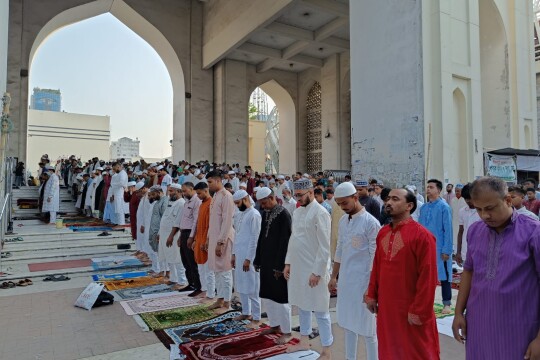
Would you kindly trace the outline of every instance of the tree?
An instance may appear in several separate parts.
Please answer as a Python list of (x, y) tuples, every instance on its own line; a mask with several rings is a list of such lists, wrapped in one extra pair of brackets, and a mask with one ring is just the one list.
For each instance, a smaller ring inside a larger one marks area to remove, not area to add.
[(250, 101), (248, 108), (249, 120), (256, 120), (257, 118), (258, 112), (259, 112), (257, 107), (252, 103)]

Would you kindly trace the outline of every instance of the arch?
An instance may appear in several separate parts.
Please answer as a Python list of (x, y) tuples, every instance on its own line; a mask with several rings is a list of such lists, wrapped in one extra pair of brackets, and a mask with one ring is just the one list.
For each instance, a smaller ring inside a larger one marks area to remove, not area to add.
[[(258, 86), (269, 96), (273, 99), (279, 112), (279, 169), (280, 173), (285, 173), (289, 174), (296, 172), (296, 165), (297, 161), (296, 156), (296, 131), (296, 109), (293, 99), (287, 90), (275, 80), (270, 80)], [(250, 95), (256, 87), (248, 94)]]
[(498, 149), (512, 146), (511, 139), (511, 121), (509, 81), (508, 41), (503, 20), (498, 7), (494, 0), (479, 0), (480, 45), (481, 85), (483, 140), (486, 149)]
[(467, 114), (467, 103), (466, 98), (462, 90), (457, 86), (453, 92), (453, 120), (451, 126), (447, 127), (451, 130), (449, 135), (452, 137), (452, 148), (457, 149), (457, 153), (452, 156), (453, 172), (455, 171), (455, 181), (466, 182), (469, 180), (469, 147), (470, 129)]
[(44, 41), (53, 33), (68, 25), (106, 13), (110, 13), (148, 43), (160, 56), (166, 67), (171, 80), (173, 92), (173, 138), (172, 151), (173, 161), (185, 160), (186, 152), (186, 136), (185, 132), (186, 126), (185, 91), (184, 73), (179, 58), (170, 43), (158, 29), (142, 16), (121, 0), (97, 0), (89, 3), (71, 8), (60, 13), (50, 20), (39, 32), (35, 39), (30, 51), (29, 66), (31, 66), (35, 54)]

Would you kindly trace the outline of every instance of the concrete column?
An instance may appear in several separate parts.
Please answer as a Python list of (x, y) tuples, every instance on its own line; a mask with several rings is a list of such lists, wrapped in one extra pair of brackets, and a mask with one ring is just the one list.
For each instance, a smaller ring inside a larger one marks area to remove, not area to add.
[(248, 164), (248, 146), (247, 146), (249, 134), (248, 121), (248, 103), (249, 97), (247, 93), (246, 68), (246, 63), (232, 60), (223, 60), (214, 67), (214, 158), (216, 162), (220, 162)]
[[(4, 1), (0, 3), (0, 54), (8, 54), (8, 35), (9, 13), (9, 1)], [(7, 56), (0, 56), (0, 96), (2, 96), (6, 89), (7, 77)]]
[(322, 170), (333, 169), (340, 169), (341, 165), (340, 137), (339, 126), (341, 113), (340, 110), (340, 61), (340, 54), (335, 54), (326, 59), (324, 65), (321, 70), (321, 99), (322, 139)]
[(380, 179), (392, 186), (400, 186), (408, 184), (422, 185), (424, 181), (424, 130), (422, 73), (423, 69), (422, 56), (422, 14), (421, 1), (404, 1), (381, 0), (377, 1), (350, 1), (351, 67), (351, 95), (352, 159), (353, 175), (359, 175), (364, 178), (373, 177)]

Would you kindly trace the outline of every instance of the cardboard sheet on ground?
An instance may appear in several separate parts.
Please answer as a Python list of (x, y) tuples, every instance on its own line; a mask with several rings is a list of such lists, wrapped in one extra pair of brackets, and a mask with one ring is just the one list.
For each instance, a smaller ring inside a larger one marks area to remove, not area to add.
[(193, 306), (199, 304), (199, 299), (195, 299), (186, 295), (175, 295), (149, 299), (138, 299), (119, 302), (126, 312), (127, 315), (132, 315), (152, 312), (179, 308)]

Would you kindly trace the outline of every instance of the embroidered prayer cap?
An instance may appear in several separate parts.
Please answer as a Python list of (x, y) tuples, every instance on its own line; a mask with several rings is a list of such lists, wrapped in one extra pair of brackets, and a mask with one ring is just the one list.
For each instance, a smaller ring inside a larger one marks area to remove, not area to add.
[(247, 183), (243, 182), (239, 184), (240, 189), (242, 187), (247, 188)]
[(356, 194), (356, 190), (355, 186), (348, 182), (343, 183), (336, 187), (336, 189), (334, 193), (335, 198), (342, 198), (351, 196), (355, 194)]
[(458, 189), (463, 189), (464, 185), (462, 184), (456, 184), (455, 188)]
[(55, 168), (54, 167), (50, 165), (46, 165), (45, 168), (45, 169), (50, 170), (55, 170)]
[(303, 175), (304, 178), (308, 179), (310, 176), (309, 174), (305, 173)]
[(280, 175), (276, 178), (279, 179), (283, 179), (284, 181), (285, 177), (286, 176)]
[(414, 193), (416, 189), (417, 188), (413, 185), (409, 185), (405, 186), (405, 189), (409, 191)]
[(135, 189), (138, 190), (139, 190), (144, 187), (145, 183), (141, 181), (142, 182), (137, 182), (135, 186)]
[(355, 186), (358, 187), (368, 187), (368, 181), (361, 179), (356, 179), (355, 182)]
[(307, 179), (300, 179), (296, 181), (294, 181), (293, 186), (294, 190), (306, 190), (311, 189), (313, 188), (313, 184), (311, 180)]
[(127, 183), (127, 186), (130, 187), (131, 186), (135, 186), (136, 184), (136, 182), (135, 181), (131, 181)]
[(257, 200), (261, 200), (273, 194), (272, 190), (267, 187), (263, 187), (257, 190), (256, 196)]
[(173, 183), (168, 186), (171, 188), (181, 190), (182, 188), (182, 186), (181, 185), (176, 183)]
[(248, 193), (244, 190), (237, 190), (233, 195), (233, 201), (239, 201), (248, 196)]

